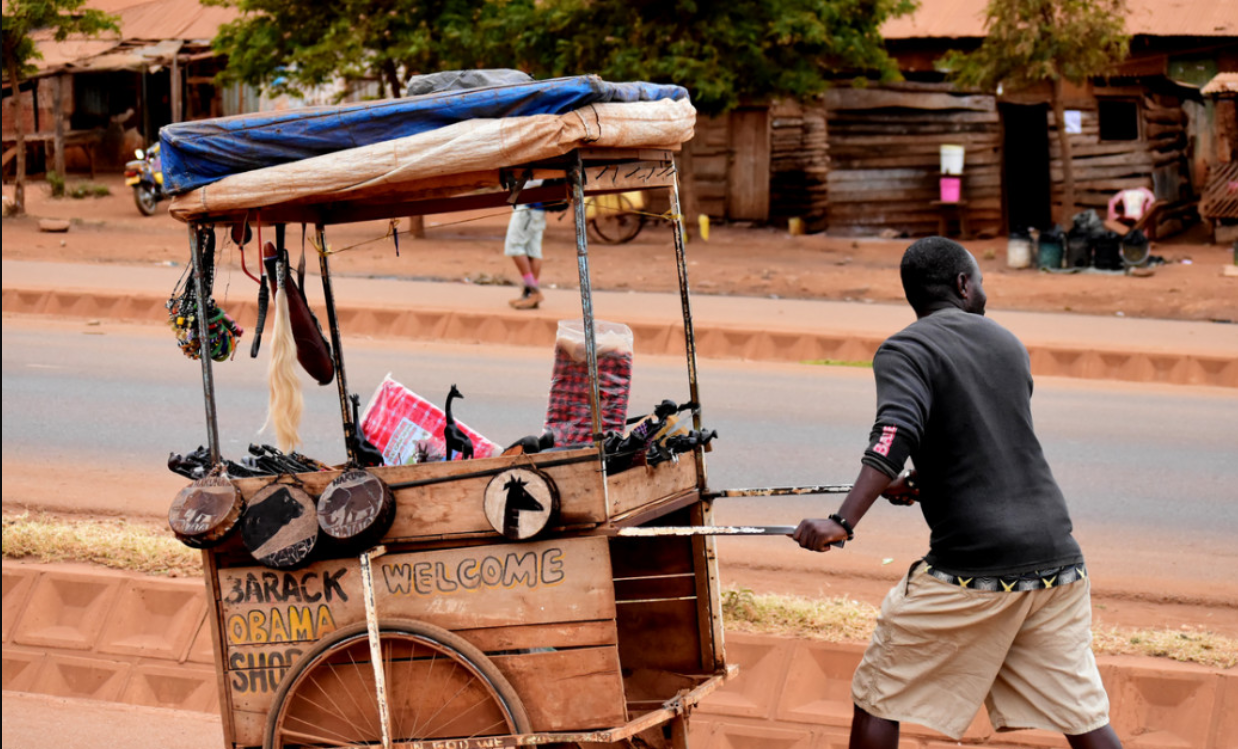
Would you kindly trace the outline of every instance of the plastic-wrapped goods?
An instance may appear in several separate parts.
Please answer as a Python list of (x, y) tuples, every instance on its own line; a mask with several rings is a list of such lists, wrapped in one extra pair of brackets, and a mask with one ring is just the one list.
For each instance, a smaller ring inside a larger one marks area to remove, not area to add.
[[(388, 374), (371, 399), (361, 419), (360, 429), (366, 438), (383, 453), (384, 465), (402, 465), (418, 462), (420, 453), (438, 456), (446, 455), (443, 434), (447, 418), (440, 408), (397, 382)], [(473, 442), (475, 460), (501, 454), (503, 449), (457, 419), (456, 423)]]
[[(555, 445), (562, 446), (588, 444), (593, 442), (589, 395), (589, 379), (583, 321), (579, 320), (565, 320), (559, 322), (555, 351), (555, 359), (545, 426), (555, 434)], [(624, 431), (632, 376), (633, 333), (626, 325), (595, 320), (602, 431)]]

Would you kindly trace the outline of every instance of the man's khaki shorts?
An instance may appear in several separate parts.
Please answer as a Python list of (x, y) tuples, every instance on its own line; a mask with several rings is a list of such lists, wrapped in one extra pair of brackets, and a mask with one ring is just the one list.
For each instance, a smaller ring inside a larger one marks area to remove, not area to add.
[(956, 739), (962, 737), (983, 701), (996, 730), (1039, 728), (1075, 736), (1107, 725), (1109, 704), (1091, 649), (1090, 581), (1086, 578), (1061, 587), (1021, 592), (992, 592), (967, 589), (933, 578), (921, 562), (885, 597), (874, 636), (853, 678), (852, 696), (856, 705), (877, 718), (922, 724)]

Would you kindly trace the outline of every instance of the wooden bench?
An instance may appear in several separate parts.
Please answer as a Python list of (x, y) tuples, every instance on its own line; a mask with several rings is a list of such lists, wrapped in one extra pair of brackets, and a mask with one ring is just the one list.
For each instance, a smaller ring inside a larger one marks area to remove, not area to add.
[(952, 220), (958, 222), (960, 239), (969, 240), (971, 236), (966, 208), (968, 204), (964, 199), (956, 202), (931, 201), (931, 205), (937, 211), (938, 219), (938, 235), (948, 237), (949, 224)]

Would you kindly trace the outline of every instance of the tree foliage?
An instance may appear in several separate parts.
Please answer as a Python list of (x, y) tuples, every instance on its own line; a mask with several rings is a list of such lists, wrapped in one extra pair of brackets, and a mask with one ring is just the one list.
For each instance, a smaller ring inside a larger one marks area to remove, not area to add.
[(1000, 84), (1008, 89), (1017, 90), (1042, 82), (1063, 79), (1079, 85), (1091, 77), (1102, 74), (1124, 59), (1128, 51), (1129, 37), (1124, 33), (1125, 0), (990, 0), (986, 9), (986, 36), (980, 47), (971, 53), (951, 53), (943, 58), (942, 65), (960, 85), (992, 91)]
[(543, 17), (549, 40), (539, 61), (548, 75), (594, 72), (610, 79), (677, 83), (691, 90), (694, 105), (706, 115), (728, 111), (743, 100), (783, 96), (805, 99), (823, 91), (836, 73), (873, 73), (883, 78), (897, 77), (897, 68), (884, 49), (879, 28), (887, 18), (912, 10), (911, 0), (733, 0), (725, 3), (691, 0), (565, 0), (547, 3)]
[(221, 28), (213, 47), (230, 58), (222, 79), (263, 87), (275, 93), (297, 93), (339, 78), (349, 81), (376, 77), (398, 97), (409, 77), (418, 74), (461, 68), (508, 66), (514, 64), (512, 40), (503, 32), (529, 25), (536, 7), (536, 0), (430, 0), (337, 0), (328, 4), (306, 0), (206, 0), (210, 3), (237, 7), (241, 17)]
[(6, 0), (2, 24), (4, 73), (7, 78), (15, 72), (19, 80), (37, 71), (31, 61), (43, 58), (32, 38), (33, 31), (52, 30), (56, 41), (62, 41), (72, 34), (95, 35), (108, 30), (118, 30), (115, 17), (94, 9), (82, 9), (86, 0)]
[(541, 78), (594, 72), (610, 80), (647, 80), (687, 86), (698, 108), (709, 114), (728, 110), (744, 99), (774, 96), (808, 97), (823, 90), (834, 72), (855, 71), (891, 77), (898, 73), (883, 49), (879, 29), (885, 19), (913, 8), (913, 0), (734, 0), (728, 3), (688, 0), (443, 0), (341, 0), (330, 4), (301, 0), (213, 0), (240, 8), (242, 17), (221, 30), (215, 49), (230, 56), (226, 77), (277, 90), (296, 91), (341, 76), (348, 80), (378, 75), (398, 94), (411, 74), (480, 67), (515, 67)]

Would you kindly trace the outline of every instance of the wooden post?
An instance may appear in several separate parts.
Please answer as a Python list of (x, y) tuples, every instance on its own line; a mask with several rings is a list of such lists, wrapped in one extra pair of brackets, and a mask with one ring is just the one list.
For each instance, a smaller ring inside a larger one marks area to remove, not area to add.
[(10, 57), (6, 62), (7, 72), (12, 89), (11, 108), (15, 131), (16, 163), (16, 170), (14, 188), (14, 215), (20, 215), (24, 213), (24, 200), (26, 165), (25, 142), (25, 132), (21, 102), (20, 78), (15, 57)]
[(66, 171), (64, 149), (65, 151), (63, 94), (65, 74), (55, 76), (53, 90), (54, 138), (54, 164), (53, 169), (60, 178), (64, 179)]
[(172, 57), (172, 63), (170, 71), (170, 89), (171, 122), (176, 124), (182, 120), (182, 108), (181, 73), (179, 63), (179, 55), (175, 53)]
[(691, 141), (684, 144), (677, 159), (678, 167), (677, 173), (680, 203), (684, 220), (684, 228), (687, 236), (695, 236), (698, 231), (699, 209), (698, 205), (691, 145)]
[(418, 239), (424, 239), (426, 235), (425, 232), (425, 224), (423, 215), (408, 216), (408, 233), (411, 238)]
[(1062, 213), (1059, 217), (1059, 223), (1063, 226), (1069, 228), (1069, 223), (1075, 212), (1074, 178), (1070, 137), (1067, 132), (1064, 117), (1063, 86), (1062, 78), (1060, 74), (1053, 80), (1052, 103), (1059, 141), (1062, 165), (1063, 183), (1063, 190)]

